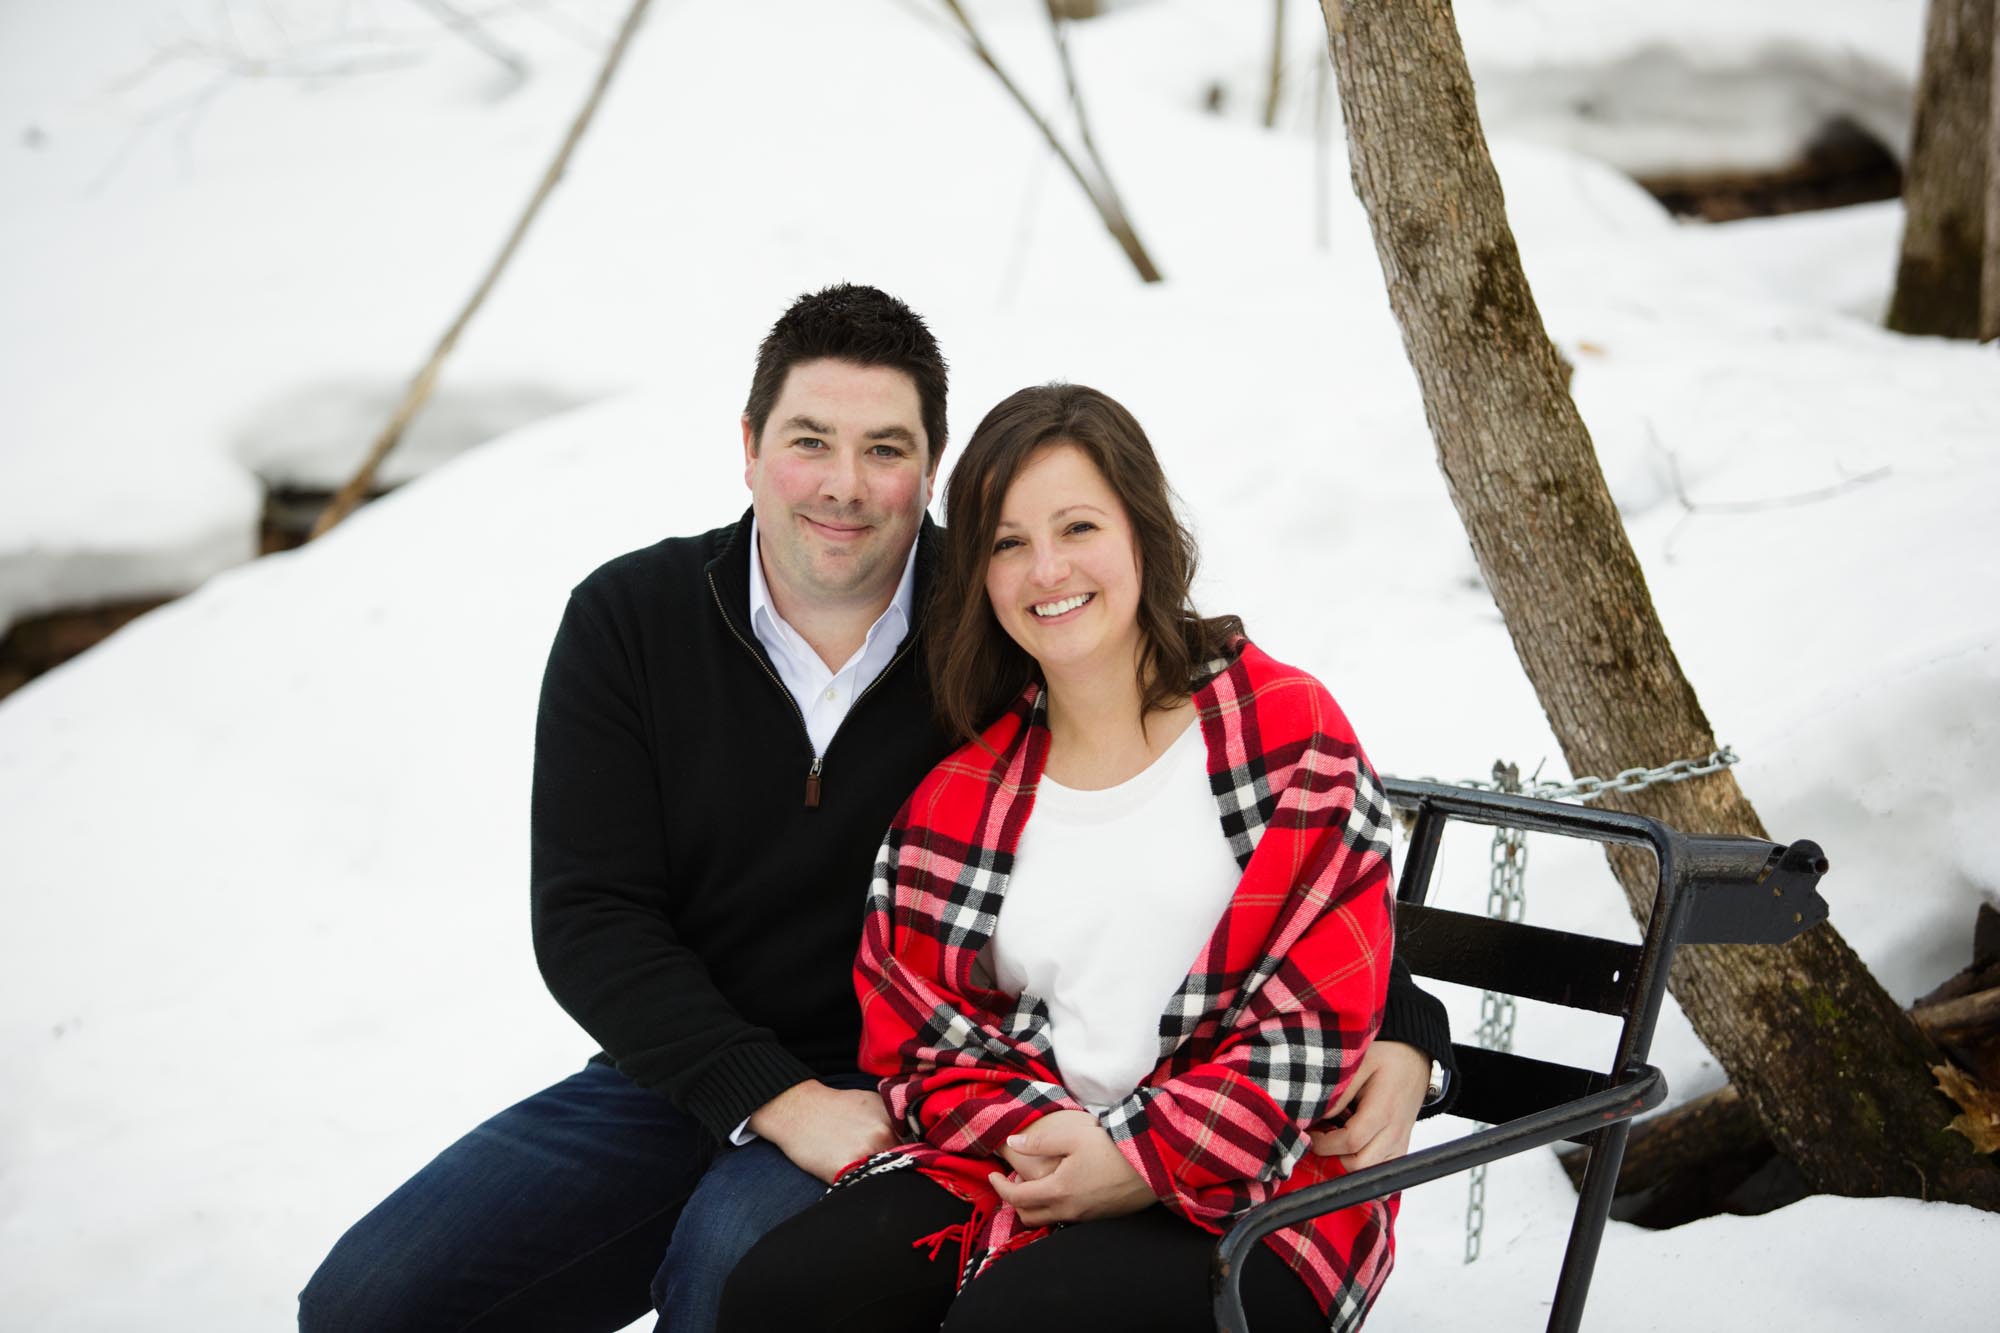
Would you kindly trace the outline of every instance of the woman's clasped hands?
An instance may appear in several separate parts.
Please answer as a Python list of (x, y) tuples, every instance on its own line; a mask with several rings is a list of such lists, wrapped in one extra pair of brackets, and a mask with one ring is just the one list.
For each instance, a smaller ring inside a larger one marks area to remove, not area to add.
[(1012, 1180), (996, 1171), (988, 1177), (1001, 1199), (1013, 1207), (1025, 1224), (1042, 1226), (1120, 1216), (1138, 1211), (1158, 1201), (1155, 1195), (1094, 1117), (1078, 1109), (1052, 1112), (1006, 1140), (1002, 1153), (1014, 1173)]

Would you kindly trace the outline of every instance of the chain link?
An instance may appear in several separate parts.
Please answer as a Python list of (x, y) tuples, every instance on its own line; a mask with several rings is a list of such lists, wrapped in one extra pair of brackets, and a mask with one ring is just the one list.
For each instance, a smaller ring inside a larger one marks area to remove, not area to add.
[[(1493, 780), (1463, 779), (1454, 784), (1469, 789), (1519, 793), (1545, 799), (1563, 800), (1571, 799), (1586, 803), (1606, 794), (1636, 791), (1655, 785), (1680, 782), (1721, 771), (1739, 762), (1740, 758), (1732, 747), (1725, 746), (1701, 758), (1676, 760), (1656, 768), (1635, 768), (1622, 770), (1609, 778), (1585, 777), (1562, 783), (1541, 780), (1535, 777), (1511, 786), (1503, 785), (1503, 774), (1517, 771), (1515, 766), (1496, 763)], [(1437, 778), (1425, 777), (1421, 781), (1440, 782)]]
[[(1527, 850), (1525, 831), (1516, 828), (1496, 827), (1491, 845), (1487, 915), (1492, 919), (1518, 922), (1524, 917)], [(1517, 1006), (1514, 996), (1489, 990), (1482, 993), (1480, 1020), (1474, 1035), (1480, 1048), (1504, 1052), (1511, 1051)], [(1464, 1263), (1476, 1262), (1481, 1250), (1485, 1215), (1486, 1166), (1475, 1166), (1469, 1176)], [(1505, 792), (1518, 792), (1523, 790), (1517, 765), (1494, 763), (1492, 789)]]
[[(1737, 754), (1727, 745), (1702, 758), (1677, 760), (1653, 769), (1637, 768), (1622, 770), (1610, 778), (1584, 777), (1566, 783), (1544, 782), (1533, 776), (1524, 784), (1517, 765), (1495, 762), (1490, 781), (1468, 780), (1456, 785), (1482, 790), (1526, 794), (1546, 799), (1588, 802), (1610, 793), (1630, 792), (1665, 783), (1675, 783), (1718, 772), (1738, 762)], [(1491, 847), (1487, 915), (1492, 919), (1519, 922), (1524, 916), (1527, 846), (1525, 830), (1496, 826)], [(1487, 991), (1482, 993), (1480, 1019), (1474, 1035), (1480, 1048), (1501, 1052), (1512, 1051), (1517, 1003), (1512, 995)], [(1481, 1252), (1485, 1219), (1486, 1165), (1479, 1165), (1469, 1172), (1464, 1263), (1476, 1262)]]

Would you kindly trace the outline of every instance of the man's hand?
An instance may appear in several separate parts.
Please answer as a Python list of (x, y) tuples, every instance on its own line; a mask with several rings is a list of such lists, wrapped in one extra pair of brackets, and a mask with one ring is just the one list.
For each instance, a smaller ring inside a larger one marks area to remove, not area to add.
[(777, 1146), (797, 1166), (827, 1184), (848, 1164), (893, 1147), (897, 1140), (882, 1098), (873, 1090), (839, 1090), (812, 1079), (793, 1086), (759, 1108), (749, 1119), (748, 1129)]
[(1398, 1042), (1372, 1042), (1341, 1100), (1332, 1108), (1329, 1119), (1349, 1110), (1345, 1123), (1336, 1128), (1312, 1130), (1310, 1136), (1315, 1154), (1337, 1157), (1344, 1169), (1350, 1172), (1402, 1156), (1408, 1151), (1411, 1133), (1429, 1087), (1431, 1058), (1418, 1048)]
[(1002, 1200), (1013, 1206), (1026, 1224), (1040, 1226), (1118, 1216), (1136, 1212), (1158, 1200), (1095, 1118), (1083, 1111), (1052, 1112), (1007, 1141), (1003, 1154), (1021, 1178), (1011, 1181), (996, 1172), (988, 1177)]

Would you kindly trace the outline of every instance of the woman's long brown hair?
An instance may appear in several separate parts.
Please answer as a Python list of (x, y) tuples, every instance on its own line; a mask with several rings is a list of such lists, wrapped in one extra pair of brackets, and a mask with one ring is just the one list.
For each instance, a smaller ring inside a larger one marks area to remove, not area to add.
[(1141, 715), (1173, 706), (1189, 693), (1197, 667), (1223, 653), (1243, 628), (1237, 616), (1203, 618), (1192, 606), (1190, 592), (1197, 564), (1197, 545), (1176, 514), (1171, 491), (1145, 433), (1126, 408), (1100, 391), (1081, 385), (1055, 383), (1018, 390), (993, 408), (976, 429), (948, 480), (943, 552), (928, 611), (928, 661), (939, 718), (950, 733), (969, 741), (1038, 674), (1037, 663), (1002, 630), (985, 595), (985, 577), (1005, 496), (1019, 472), (1040, 449), (1055, 444), (1072, 444), (1089, 457), (1121, 502), (1132, 526), (1141, 568), (1137, 615), (1141, 638)]

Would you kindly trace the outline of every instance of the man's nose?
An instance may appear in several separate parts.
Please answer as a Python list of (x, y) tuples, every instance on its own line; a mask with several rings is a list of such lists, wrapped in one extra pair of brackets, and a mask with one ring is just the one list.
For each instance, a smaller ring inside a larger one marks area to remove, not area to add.
[(861, 458), (851, 454), (836, 454), (823, 471), (821, 478), (823, 496), (829, 500), (842, 505), (858, 501), (864, 495), (865, 483)]

